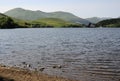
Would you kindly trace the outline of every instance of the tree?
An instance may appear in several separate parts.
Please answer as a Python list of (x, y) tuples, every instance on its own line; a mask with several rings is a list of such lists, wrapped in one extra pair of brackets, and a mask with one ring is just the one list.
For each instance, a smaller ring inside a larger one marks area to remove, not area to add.
[(0, 16), (0, 28), (4, 29), (11, 28), (16, 28), (17, 26), (11, 18), (6, 16)]

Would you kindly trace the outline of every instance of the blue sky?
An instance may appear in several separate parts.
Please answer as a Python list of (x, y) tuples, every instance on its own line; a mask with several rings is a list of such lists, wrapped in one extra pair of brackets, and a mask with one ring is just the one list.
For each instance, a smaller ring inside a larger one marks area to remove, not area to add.
[(0, 3), (0, 12), (2, 12), (2, 13), (10, 9), (11, 9), (19, 7), (32, 10), (40, 10), (46, 12), (63, 11), (70, 12), (82, 18), (95, 17), (119, 17), (120, 15), (120, 0), (1, 0)]

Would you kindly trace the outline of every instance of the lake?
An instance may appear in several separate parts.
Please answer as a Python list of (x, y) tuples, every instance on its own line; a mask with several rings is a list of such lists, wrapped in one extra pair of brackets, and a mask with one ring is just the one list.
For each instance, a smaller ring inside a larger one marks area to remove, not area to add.
[[(120, 29), (118, 28), (34, 28), (36, 29), (31, 28), (29, 29), (1, 29), (0, 32), (0, 63), (6, 65), (20, 67), (24, 67), (24, 61), (32, 66), (28, 69), (32, 69), (31, 70), (38, 68), (44, 67), (46, 69), (42, 72), (50, 75), (54, 75), (82, 81), (120, 81)], [(55, 68), (55, 66), (61, 66), (61, 68)]]

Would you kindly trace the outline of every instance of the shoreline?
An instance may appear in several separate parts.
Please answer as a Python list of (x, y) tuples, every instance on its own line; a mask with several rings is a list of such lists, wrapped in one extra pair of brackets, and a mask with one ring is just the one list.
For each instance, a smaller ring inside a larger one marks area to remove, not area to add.
[(32, 71), (28, 69), (20, 68), (16, 67), (12, 67), (3, 65), (0, 65), (0, 81), (74, 81), (76, 80), (71, 80), (64, 78), (55, 76), (51, 76), (46, 74), (40, 73), (36, 71)]

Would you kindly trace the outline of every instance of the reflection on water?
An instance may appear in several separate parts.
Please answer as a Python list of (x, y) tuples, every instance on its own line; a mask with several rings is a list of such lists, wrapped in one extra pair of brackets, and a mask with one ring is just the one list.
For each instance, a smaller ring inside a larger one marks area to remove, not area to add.
[[(55, 75), (83, 81), (120, 81), (120, 29), (116, 28), (112, 29), (102, 28), (103, 29), (95, 28), (89, 29), (75, 28), (71, 28), (63, 29), (65, 28), (58, 29), (54, 29), (50, 28), (46, 29), (45, 28), (41, 29), (20, 29), (4, 30), (0, 30), (0, 63), (5, 63), (3, 64), (21, 67), (23, 67), (22, 63), (25, 62), (31, 65), (30, 69), (41, 68), (39, 67), (43, 67), (46, 69), (42, 72), (52, 75)], [(62, 68), (53, 68), (54, 66), (58, 66), (59, 64)]]

